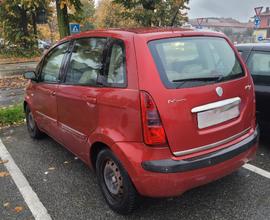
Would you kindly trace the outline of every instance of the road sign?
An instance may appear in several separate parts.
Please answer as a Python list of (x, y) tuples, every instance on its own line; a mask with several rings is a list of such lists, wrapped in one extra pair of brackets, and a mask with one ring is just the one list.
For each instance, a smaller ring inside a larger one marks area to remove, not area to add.
[(263, 7), (258, 7), (254, 8), (257, 18), (259, 15), (260, 17), (260, 15), (262, 11)]
[(73, 34), (80, 33), (80, 24), (69, 24), (70, 28), (70, 33)]
[(203, 22), (204, 18), (197, 18), (198, 27), (196, 28), (201, 29), (202, 29), (202, 26), (201, 26)]
[(265, 38), (261, 35), (259, 35), (257, 39), (259, 41), (265, 40), (263, 39)]
[(255, 28), (259, 28), (261, 23), (261, 19), (257, 16), (254, 18), (254, 22)]

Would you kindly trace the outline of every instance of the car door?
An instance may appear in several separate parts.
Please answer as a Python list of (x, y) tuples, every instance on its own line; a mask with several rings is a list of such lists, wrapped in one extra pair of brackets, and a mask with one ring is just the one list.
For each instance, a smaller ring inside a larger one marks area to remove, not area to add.
[(270, 123), (270, 118), (269, 114), (270, 110), (270, 106), (266, 103), (270, 103), (270, 52), (264, 51), (252, 51), (252, 52), (249, 57), (247, 62), (248, 68), (249, 68), (253, 78), (255, 86), (256, 98), (256, 104), (258, 116), (258, 118), (261, 124), (268, 123)]
[(96, 83), (98, 75), (102, 68), (103, 52), (107, 39), (105, 38), (92, 37), (90, 38), (84, 38), (75, 40), (73, 46), (72, 52), (70, 56), (63, 82), (60, 85), (56, 96), (57, 100), (59, 125), (63, 142), (71, 151), (82, 159), (86, 157), (85, 147), (87, 144), (87, 139), (90, 133), (94, 131), (97, 125), (97, 97), (100, 90)]
[(58, 91), (59, 76), (62, 70), (62, 65), (64, 58), (69, 46), (69, 42), (67, 42), (57, 46), (53, 49), (44, 57), (39, 70), (38, 77), (38, 82), (34, 84), (34, 93), (32, 94), (33, 98), (33, 103), (35, 114), (36, 119), (41, 129), (46, 131), (50, 135), (59, 140), (60, 139), (57, 121), (57, 112), (56, 95)]

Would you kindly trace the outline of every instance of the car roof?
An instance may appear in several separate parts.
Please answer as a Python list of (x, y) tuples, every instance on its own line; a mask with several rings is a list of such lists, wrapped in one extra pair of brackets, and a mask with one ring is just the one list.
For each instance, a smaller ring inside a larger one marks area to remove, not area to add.
[(237, 49), (243, 51), (249, 51), (253, 50), (262, 51), (269, 51), (270, 53), (270, 43), (248, 43), (246, 44), (240, 44), (236, 45)]
[(108, 29), (92, 30), (73, 35), (67, 37), (61, 40), (62, 41), (66, 40), (70, 40), (78, 38), (94, 36), (94, 35), (113, 36), (123, 38), (132, 37), (136, 35), (146, 38), (150, 39), (153, 38), (159, 38), (165, 37), (171, 35), (204, 35), (224, 37), (223, 33), (218, 32), (201, 30), (186, 28), (166, 27), (168, 28), (157, 28), (154, 27), (150, 28), (116, 28)]

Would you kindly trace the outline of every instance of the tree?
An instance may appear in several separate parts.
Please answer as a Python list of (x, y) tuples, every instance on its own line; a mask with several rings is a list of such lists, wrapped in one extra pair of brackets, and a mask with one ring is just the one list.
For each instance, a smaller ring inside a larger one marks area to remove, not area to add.
[(58, 27), (60, 35), (60, 38), (62, 38), (66, 36), (70, 35), (69, 25), (68, 12), (67, 4), (62, 4), (63, 0), (56, 0), (57, 19), (58, 23)]
[(94, 20), (95, 8), (95, 4), (94, 0), (81, 0), (81, 4), (82, 4), (81, 10), (75, 11), (77, 10), (71, 10), (71, 12), (69, 15), (69, 20), (72, 22), (76, 22), (81, 24), (81, 30), (84, 31), (91, 29), (94, 29)]
[(81, 11), (82, 7), (82, 4), (80, 0), (56, 0), (57, 17), (58, 25), (60, 36), (60, 38), (70, 35), (69, 25), (69, 21), (68, 8), (71, 9), (73, 6), (75, 11)]
[(48, 0), (4, 0), (0, 6), (0, 21), (3, 31), (3, 36), (6, 42), (8, 42), (8, 48), (15, 50), (22, 55), (25, 55), (27, 50), (32, 52), (34, 47), (36, 47), (37, 38), (36, 17), (39, 9), (42, 7), (46, 10), (48, 6)]
[(130, 18), (125, 18), (124, 19), (123, 14), (127, 13), (128, 9), (127, 9), (122, 5), (112, 2), (114, 1), (108, 0), (101, 0), (98, 5), (96, 9), (95, 16), (95, 24), (97, 28), (107, 28), (128, 27), (133, 27), (138, 26), (138, 25), (134, 19)]
[(190, 8), (186, 7), (190, 0), (131, 0), (112, 0), (114, 2), (121, 5), (128, 10), (121, 14), (127, 18), (133, 19), (141, 25), (144, 26), (170, 26), (181, 25), (183, 21), (187, 20), (186, 11)]

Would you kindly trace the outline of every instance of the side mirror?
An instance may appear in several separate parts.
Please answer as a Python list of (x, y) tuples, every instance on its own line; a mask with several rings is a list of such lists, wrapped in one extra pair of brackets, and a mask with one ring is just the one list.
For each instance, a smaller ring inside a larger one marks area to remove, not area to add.
[(36, 73), (33, 71), (27, 71), (29, 72), (25, 72), (23, 75), (25, 79), (34, 80), (35, 82), (36, 78)]

